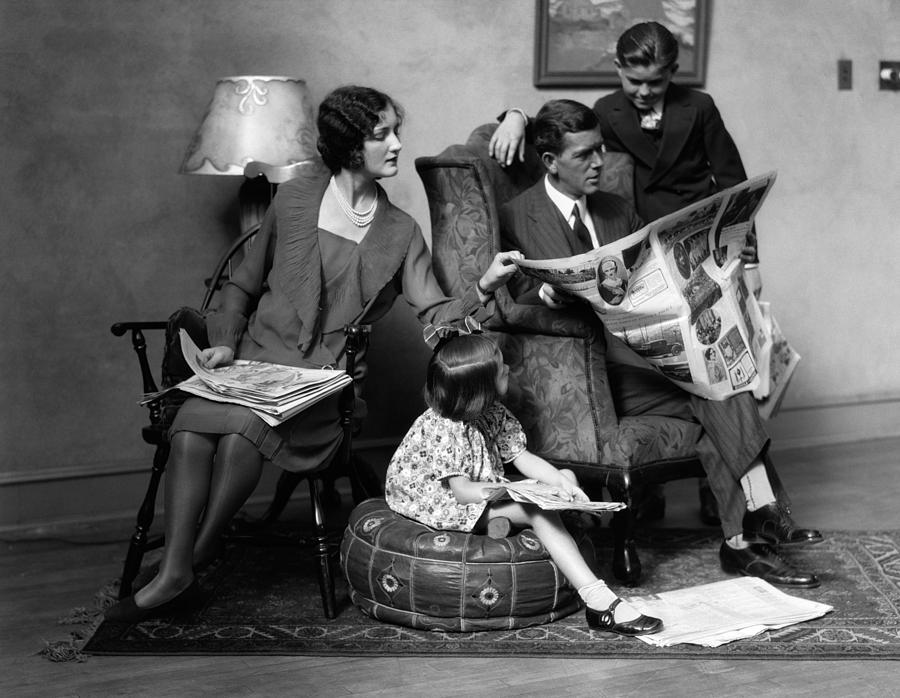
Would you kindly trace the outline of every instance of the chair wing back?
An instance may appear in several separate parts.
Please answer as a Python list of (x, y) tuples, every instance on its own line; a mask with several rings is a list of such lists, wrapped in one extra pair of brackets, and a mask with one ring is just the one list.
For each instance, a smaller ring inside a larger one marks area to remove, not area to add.
[[(496, 293), (497, 310), (490, 326), (511, 370), (510, 391), (506, 403), (523, 424), (529, 441), (529, 449), (559, 464), (595, 464), (600, 462), (618, 426), (609, 388), (605, 362), (605, 346), (600, 326), (580, 311), (559, 312), (540, 306), (516, 304), (504, 288)], [(531, 185), (543, 174), (543, 167), (532, 149), (524, 162), (503, 169), (487, 155), (487, 144), (494, 125), (476, 128), (466, 145), (451, 145), (438, 156), (417, 158), (416, 165), (428, 199), (431, 218), (433, 267), (436, 277), (445, 293), (458, 297), (482, 275), (500, 246), (498, 210), (501, 205)], [(630, 158), (626, 155), (620, 165), (626, 169), (631, 192)], [(620, 182), (625, 175), (620, 173), (610, 179)]]

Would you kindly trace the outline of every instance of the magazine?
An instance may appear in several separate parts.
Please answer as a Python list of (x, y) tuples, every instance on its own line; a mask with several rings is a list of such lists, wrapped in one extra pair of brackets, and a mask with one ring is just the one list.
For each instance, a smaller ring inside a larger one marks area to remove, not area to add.
[(145, 395), (140, 404), (146, 404), (170, 390), (180, 390), (214, 401), (241, 405), (250, 408), (270, 426), (276, 426), (326, 397), (339, 391), (352, 382), (351, 377), (343, 370), (301, 368), (258, 361), (236, 360), (229, 364), (214, 368), (206, 368), (200, 359), (201, 351), (185, 330), (181, 328), (179, 337), (184, 358), (196, 375), (166, 390)]
[(521, 272), (588, 302), (609, 330), (650, 365), (685, 390), (709, 399), (724, 399), (739, 392), (752, 391), (760, 401), (765, 400), (767, 417), (775, 411), (799, 358), (781, 333), (767, 305), (764, 309), (746, 283), (740, 255), (756, 215), (776, 178), (774, 171), (725, 190), (657, 220), (626, 237), (586, 253), (562, 259), (516, 261)]
[(567, 499), (561, 495), (558, 488), (532, 479), (518, 481), (497, 483), (492, 487), (493, 491), (487, 501), (495, 501), (508, 498), (521, 503), (529, 503), (538, 505), (541, 509), (550, 510), (574, 510), (592, 513), (613, 512), (624, 509), (626, 504), (619, 502), (578, 501)]

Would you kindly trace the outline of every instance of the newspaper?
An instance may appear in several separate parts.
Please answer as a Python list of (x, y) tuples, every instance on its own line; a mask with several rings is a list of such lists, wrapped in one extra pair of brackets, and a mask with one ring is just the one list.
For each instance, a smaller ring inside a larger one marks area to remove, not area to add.
[(626, 597), (626, 601), (645, 614), (660, 618), (664, 621), (664, 629), (657, 634), (638, 636), (645, 643), (660, 647), (686, 643), (715, 647), (737, 640), (757, 635), (767, 630), (776, 629), (820, 617), (833, 610), (833, 606), (788, 595), (761, 579), (754, 577), (740, 577), (719, 582), (652, 595)]
[(586, 253), (563, 259), (516, 261), (523, 273), (587, 301), (609, 330), (661, 373), (686, 390), (709, 399), (724, 399), (739, 392), (752, 391), (761, 399), (768, 398), (774, 410), (800, 357), (787, 344), (777, 327), (768, 308), (764, 311), (746, 283), (740, 255), (756, 215), (777, 176), (772, 171), (725, 190), (657, 220), (626, 237)]
[(185, 330), (181, 328), (179, 337), (185, 361), (196, 375), (164, 391), (144, 395), (141, 404), (146, 404), (170, 390), (181, 390), (213, 401), (236, 404), (250, 408), (270, 426), (276, 426), (352, 382), (351, 378), (344, 370), (316, 369), (302, 368), (256, 361), (236, 360), (229, 364), (214, 368), (207, 368), (200, 360), (200, 350)]
[(517, 502), (536, 504), (542, 509), (549, 510), (575, 510), (590, 513), (614, 512), (624, 509), (626, 505), (620, 502), (579, 501), (567, 499), (561, 495), (558, 488), (532, 479), (518, 481), (497, 483), (487, 501), (493, 501), (510, 498)]

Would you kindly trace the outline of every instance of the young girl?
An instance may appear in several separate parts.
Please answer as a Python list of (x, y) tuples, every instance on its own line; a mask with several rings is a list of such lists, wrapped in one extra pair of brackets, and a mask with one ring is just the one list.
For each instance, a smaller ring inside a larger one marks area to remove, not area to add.
[(532, 528), (568, 581), (575, 587), (585, 604), (588, 627), (625, 635), (640, 635), (658, 632), (664, 627), (661, 620), (643, 615), (619, 598), (590, 570), (557, 513), (510, 500), (486, 502), (492, 491), (491, 483), (503, 481), (505, 463), (512, 463), (523, 475), (554, 487), (565, 498), (584, 501), (588, 499), (571, 471), (561, 470), (526, 450), (524, 430), (514, 416), (499, 402), (507, 390), (508, 370), (496, 345), (482, 334), (453, 335), (440, 340), (427, 368), (425, 395), (429, 409), (415, 421), (391, 460), (386, 477), (386, 501), (398, 513), (440, 530), (484, 531), (492, 520), (504, 518), (515, 525)]

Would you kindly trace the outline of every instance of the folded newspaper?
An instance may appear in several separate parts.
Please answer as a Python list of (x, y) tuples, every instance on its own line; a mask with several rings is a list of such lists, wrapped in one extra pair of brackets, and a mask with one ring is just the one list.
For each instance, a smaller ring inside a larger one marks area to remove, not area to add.
[(541, 509), (550, 510), (576, 510), (590, 513), (613, 512), (624, 509), (626, 505), (620, 502), (579, 501), (568, 499), (560, 493), (559, 489), (550, 485), (532, 479), (512, 482), (497, 483), (487, 501), (494, 501), (509, 498), (521, 503), (529, 503), (538, 505)]
[(214, 401), (241, 405), (250, 408), (270, 426), (276, 426), (326, 397), (339, 391), (353, 381), (344, 370), (310, 369), (256, 361), (236, 360), (229, 364), (214, 368), (205, 368), (200, 359), (201, 352), (185, 330), (180, 329), (181, 348), (187, 364), (196, 373), (192, 377), (166, 390), (144, 396), (140, 404), (146, 404), (170, 390), (180, 390)]
[(800, 357), (786, 342), (766, 305), (764, 310), (746, 284), (740, 255), (755, 218), (776, 177), (773, 171), (720, 192), (655, 221), (627, 237), (581, 255), (561, 259), (516, 261), (521, 272), (587, 301), (611, 333), (622, 340), (653, 367), (688, 392), (719, 401), (742, 391), (752, 391), (757, 399), (765, 402), (764, 416), (770, 416), (776, 409)]
[(763, 580), (755, 577), (741, 577), (723, 581), (646, 596), (631, 596), (624, 599), (643, 613), (663, 619), (664, 630), (652, 635), (637, 636), (639, 640), (651, 645), (663, 647), (684, 643), (713, 647), (757, 635), (767, 630), (777, 629), (823, 616), (833, 610), (832, 606), (786, 594)]

